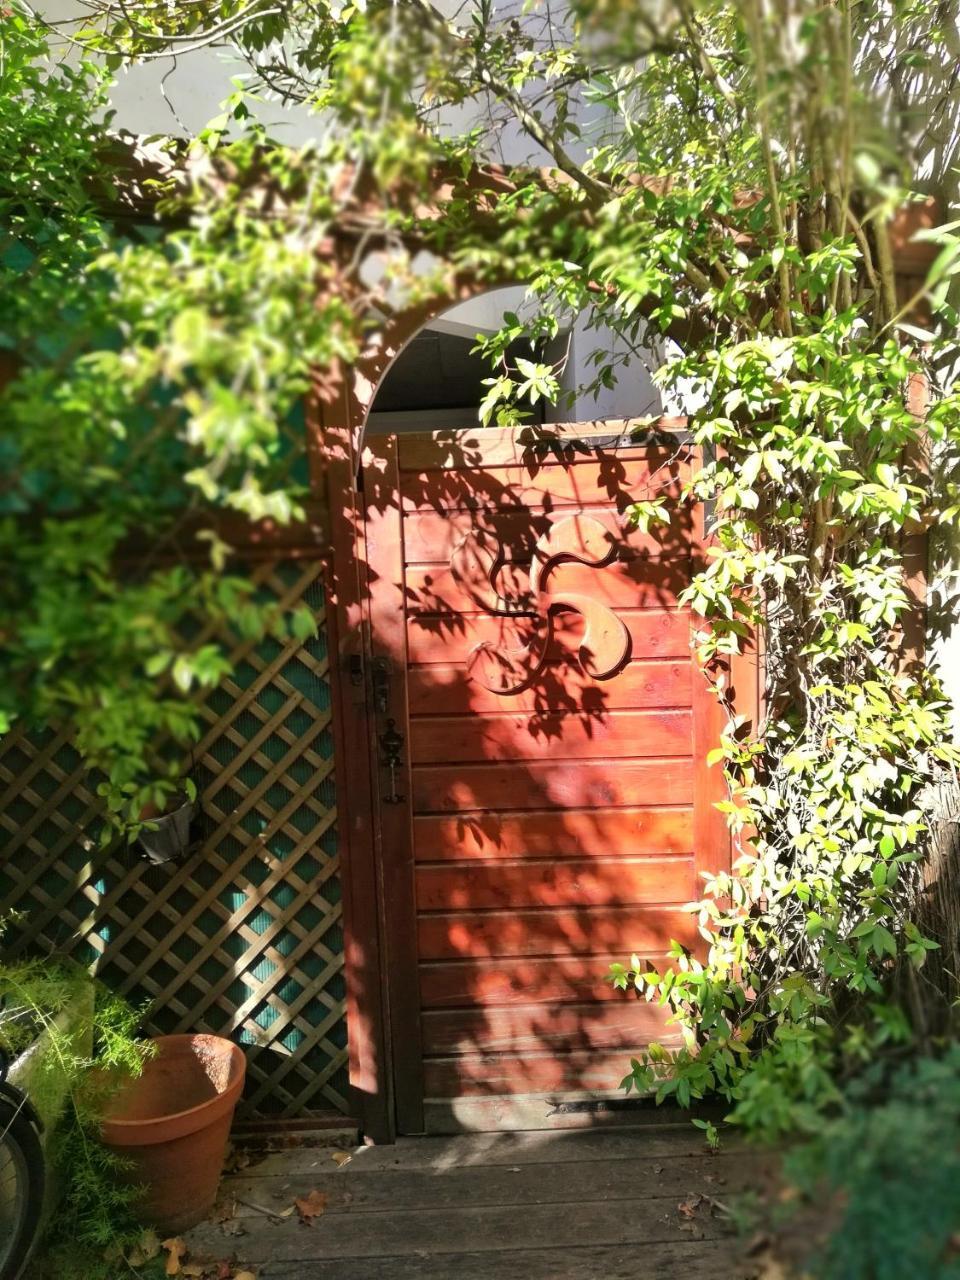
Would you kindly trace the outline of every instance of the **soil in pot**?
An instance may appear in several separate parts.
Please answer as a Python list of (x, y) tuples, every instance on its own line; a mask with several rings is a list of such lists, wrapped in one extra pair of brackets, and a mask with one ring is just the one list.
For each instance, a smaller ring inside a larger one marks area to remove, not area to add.
[(130, 1164), (122, 1176), (145, 1189), (136, 1211), (144, 1223), (167, 1233), (181, 1232), (205, 1218), (215, 1202), (234, 1110), (243, 1086), (246, 1061), (240, 1048), (222, 1037), (200, 1034), (156, 1037), (157, 1054), (146, 1062), (141, 1076), (128, 1082), (110, 1099), (103, 1120), (102, 1141)]

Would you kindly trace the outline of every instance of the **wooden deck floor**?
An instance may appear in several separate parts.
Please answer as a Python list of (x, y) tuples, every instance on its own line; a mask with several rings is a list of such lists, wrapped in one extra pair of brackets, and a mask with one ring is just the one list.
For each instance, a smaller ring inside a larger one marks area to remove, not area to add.
[[(217, 1221), (206, 1222), (185, 1236), (193, 1257), (234, 1258), (262, 1280), (576, 1280), (753, 1280), (759, 1269), (747, 1260), (726, 1212), (762, 1174), (757, 1157), (735, 1146), (710, 1155), (695, 1130), (687, 1124), (646, 1129), (490, 1134), (400, 1140), (396, 1145), (373, 1148), (304, 1147), (273, 1154), (224, 1179)], [(312, 1193), (324, 1211), (308, 1226), (294, 1202)]]

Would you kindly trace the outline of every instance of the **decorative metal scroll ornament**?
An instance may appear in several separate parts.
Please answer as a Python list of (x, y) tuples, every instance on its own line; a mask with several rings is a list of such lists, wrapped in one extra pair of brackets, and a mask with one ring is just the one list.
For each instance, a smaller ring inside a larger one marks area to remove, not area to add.
[(482, 640), (467, 655), (469, 675), (490, 692), (503, 696), (519, 692), (533, 682), (545, 663), (553, 634), (556, 613), (572, 609), (584, 619), (578, 654), (581, 667), (591, 677), (600, 681), (617, 673), (629, 655), (631, 637), (624, 623), (605, 605), (580, 592), (551, 591), (544, 584), (551, 572), (565, 561), (600, 569), (613, 558), (615, 548), (605, 527), (593, 517), (578, 515), (557, 520), (538, 540), (529, 572), (529, 595), (523, 600), (510, 600), (498, 594), (496, 583), (506, 557), (497, 535), (481, 528), (470, 530), (453, 550), (450, 563), (453, 575), (477, 606), (497, 616), (529, 619), (533, 637), (526, 643), (515, 647)]

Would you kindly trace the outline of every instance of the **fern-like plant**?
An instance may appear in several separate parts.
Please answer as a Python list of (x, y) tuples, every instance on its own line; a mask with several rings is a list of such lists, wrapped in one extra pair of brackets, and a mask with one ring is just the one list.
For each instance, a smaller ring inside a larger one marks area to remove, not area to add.
[(141, 1232), (131, 1211), (138, 1192), (122, 1180), (123, 1162), (99, 1142), (99, 1131), (104, 1105), (112, 1092), (140, 1072), (151, 1045), (138, 1037), (139, 1013), (96, 981), (81, 967), (62, 960), (28, 959), (0, 966), (0, 1042), (10, 1056), (26, 1054), (19, 1082), (42, 1117), (47, 1131), (46, 1149), (56, 1199), (45, 1229), (44, 1255), (37, 1265), (37, 1275), (90, 1280), (114, 1275), (116, 1268), (107, 1258), (123, 1257)]

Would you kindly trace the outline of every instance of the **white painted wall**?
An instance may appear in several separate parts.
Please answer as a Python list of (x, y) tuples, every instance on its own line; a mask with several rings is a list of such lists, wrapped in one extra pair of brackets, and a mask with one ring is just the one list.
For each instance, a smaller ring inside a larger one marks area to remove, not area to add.
[[(120, 71), (110, 101), (116, 112), (116, 128), (139, 134), (168, 133), (184, 136), (197, 132), (218, 114), (222, 100), (233, 90), (232, 79), (243, 74), (247, 65), (227, 48), (201, 48), (175, 57), (166, 55)], [(265, 101), (250, 107), (278, 139), (299, 146), (322, 135), (323, 119), (305, 108), (283, 106), (278, 101)], [(68, 39), (71, 29), (88, 24), (91, 15), (83, 0), (35, 0), (34, 9), (63, 34), (58, 48), (65, 58), (80, 56)], [(492, 146), (494, 157), (506, 164), (549, 164), (550, 157), (512, 121), (496, 133)], [(585, 104), (575, 113), (584, 137), (570, 141), (568, 149), (575, 158), (582, 159), (603, 131), (605, 117), (596, 108)], [(483, 120), (471, 104), (460, 108), (447, 108), (437, 122), (442, 130), (462, 131)], [(497, 18), (539, 24), (544, 19), (525, 12), (525, 0), (495, 0)], [(440, 10), (462, 17), (465, 6), (462, 0), (433, 0)]]
[[(245, 66), (227, 49), (203, 49), (176, 57), (163, 57), (121, 71), (111, 94), (115, 128), (141, 135), (164, 133), (185, 136), (201, 130), (218, 112), (222, 101), (232, 89), (232, 78), (241, 75)], [(575, 418), (639, 415), (658, 412), (659, 402), (646, 370), (635, 362), (614, 390), (602, 392), (596, 399), (578, 398)], [(503, 311), (522, 308), (523, 288), (487, 294), (454, 307), (431, 327), (462, 333), (491, 332), (499, 326)], [(274, 100), (253, 104), (259, 118), (277, 139), (298, 146), (322, 136), (323, 120), (303, 107), (286, 108)], [(498, 159), (505, 164), (548, 164), (550, 158), (513, 123), (498, 133), (495, 150)], [(41, 0), (36, 9), (68, 35), (71, 25), (88, 19), (83, 0)], [(584, 361), (599, 335), (586, 335), (580, 325), (574, 335), (572, 356), (564, 385), (574, 386), (589, 377)], [(583, 159), (605, 122), (595, 109), (583, 108), (580, 123), (584, 135), (569, 148), (578, 159)], [(469, 127), (473, 120), (462, 110), (449, 112), (446, 123), (451, 130)], [(522, 13), (522, 0), (501, 0), (498, 8), (502, 14)], [(461, 0), (438, 0), (453, 15), (461, 6)], [(77, 56), (65, 38), (60, 48), (65, 57)], [(375, 276), (381, 268), (373, 261), (369, 269)]]
[[(601, 418), (640, 417), (662, 413), (660, 396), (651, 379), (652, 362), (634, 358), (616, 336), (608, 330), (587, 329), (585, 317), (577, 317), (568, 336), (569, 354), (561, 384), (564, 390), (572, 390), (594, 377), (594, 367), (590, 360), (591, 353), (598, 348), (628, 356), (629, 363), (619, 367), (619, 376), (615, 388), (600, 388), (594, 395), (578, 395), (571, 408), (564, 408), (548, 413), (548, 420), (586, 421)], [(535, 306), (522, 286), (496, 290), (452, 307), (429, 326), (438, 330), (472, 335), (478, 332), (492, 332), (500, 326), (504, 312), (511, 311), (523, 317)]]
[(600, 388), (591, 394), (578, 394), (571, 411), (562, 415), (574, 421), (580, 421), (604, 418), (631, 418), (658, 415), (661, 411), (661, 397), (653, 383), (651, 375), (653, 364), (649, 356), (634, 355), (620, 337), (606, 329), (587, 329), (585, 316), (581, 315), (577, 319), (569, 336), (570, 352), (567, 369), (562, 380), (565, 389), (572, 389), (595, 378), (596, 369), (590, 357), (599, 348), (618, 360), (622, 357), (627, 363), (615, 365), (617, 380), (612, 388)]
[(511, 312), (521, 317), (529, 316), (532, 310), (531, 304), (526, 298), (526, 289), (522, 285), (495, 289), (465, 302), (456, 304), (444, 312), (430, 327), (443, 331), (470, 336), (479, 333), (493, 333), (501, 326), (504, 313)]

